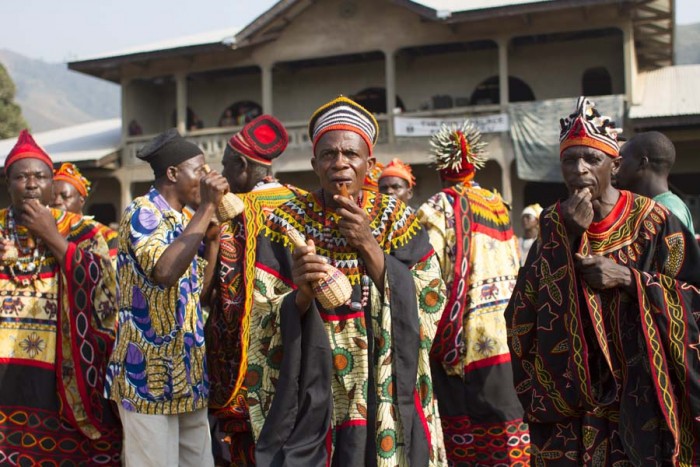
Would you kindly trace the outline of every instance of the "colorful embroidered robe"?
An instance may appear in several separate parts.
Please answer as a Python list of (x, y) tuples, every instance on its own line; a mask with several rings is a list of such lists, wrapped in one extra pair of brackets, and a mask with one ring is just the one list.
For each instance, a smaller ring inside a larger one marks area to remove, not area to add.
[(267, 217), (275, 208), (291, 199), (295, 195), (291, 188), (273, 181), (256, 187), (252, 192), (238, 195), (243, 201), (245, 208), (241, 215), (221, 225), (217, 288), (218, 296), (212, 305), (210, 314), (205, 326), (205, 335), (210, 386), (209, 408), (212, 415), (216, 417), (216, 443), (223, 438), (229, 438), (221, 445), (231, 452), (217, 453), (225, 461), (237, 466), (254, 464), (254, 444), (245, 400), (247, 391), (244, 382), (247, 366), (248, 344), (255, 272), (255, 255), (258, 237)]
[[(72, 213), (52, 209), (59, 231), (69, 243), (63, 271), (48, 250), (40, 266), (39, 275), (26, 286), (16, 281), (32, 277), (17, 273), (15, 281), (8, 266), (0, 266), (0, 297), (2, 304), (0, 315), (0, 464), (36, 465), (46, 463), (53, 465), (119, 465), (122, 439), (121, 426), (109, 402), (102, 397), (107, 359), (113, 346), (116, 317), (116, 293), (115, 272), (109, 257), (108, 246), (94, 222)], [(8, 210), (0, 210), (0, 232), (7, 237)], [(17, 227), (19, 235), (27, 234), (25, 229)]]
[[(700, 303), (700, 251), (693, 237), (666, 208), (647, 198), (622, 191), (619, 200), (606, 218), (590, 226), (572, 251), (559, 204), (549, 207), (541, 217), (541, 236), (519, 277), (507, 314), (516, 388), (524, 407), (531, 432), (533, 465), (597, 465), (613, 466), (700, 465), (700, 337), (698, 330)], [(576, 273), (574, 252), (584, 255), (601, 255), (630, 268), (637, 294), (633, 297), (620, 289), (592, 290)]]
[(447, 288), (448, 300), (437, 331), (431, 354), (435, 391), (439, 405), (448, 459), (451, 465), (527, 465), (529, 458), (529, 437), (526, 424), (522, 420), (522, 408), (514, 391), (504, 312), (514, 286), (519, 267), (517, 238), (513, 234), (508, 211), (500, 196), (468, 182), (448, 188), (430, 198), (419, 210), (417, 215), (428, 232), (431, 242), (439, 258)]
[[(378, 290), (370, 280), (364, 280), (369, 293), (363, 308), (362, 278), (364, 267), (358, 255), (336, 228), (340, 217), (332, 209), (325, 209), (318, 193), (298, 196), (273, 211), (258, 242), (254, 302), (251, 320), (249, 359), (246, 381), (251, 422), (256, 439), (256, 460), (261, 465), (436, 466), (445, 464), (444, 451), (436, 402), (433, 395), (428, 353), (444, 303), (444, 284), (440, 276), (437, 259), (420, 224), (403, 203), (391, 197), (364, 191), (360, 207), (367, 213), (374, 236), (385, 253), (385, 290)], [(353, 285), (352, 301), (360, 305), (357, 310), (345, 305), (334, 309), (324, 309), (315, 301), (302, 318), (295, 305), (295, 293), (291, 278), (291, 253), (286, 231), (290, 225), (315, 242), (317, 253), (326, 257), (348, 277)]]

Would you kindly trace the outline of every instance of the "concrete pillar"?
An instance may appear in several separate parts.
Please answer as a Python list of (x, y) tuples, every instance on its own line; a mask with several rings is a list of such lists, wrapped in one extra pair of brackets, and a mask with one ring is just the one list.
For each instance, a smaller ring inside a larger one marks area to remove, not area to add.
[(187, 75), (181, 72), (175, 74), (176, 92), (176, 126), (179, 133), (183, 136), (188, 131), (187, 124)]
[(395, 58), (396, 50), (384, 50), (385, 60), (385, 88), (386, 92), (387, 126), (388, 143), (395, 143), (394, 124), (394, 113), (393, 111), (396, 106), (396, 89)]
[(635, 98), (634, 87), (636, 79), (637, 69), (635, 44), (634, 41), (634, 32), (633, 25), (628, 22), (623, 28), (623, 54), (625, 82), (625, 91), (624, 89), (625, 98), (628, 104), (633, 104)]
[(120, 210), (118, 213), (119, 217), (123, 212), (133, 200), (133, 195), (131, 189), (132, 179), (131, 181), (131, 176), (124, 172), (116, 173), (116, 178), (118, 179), (120, 186)]
[(131, 80), (127, 78), (122, 78), (121, 81), (120, 92), (121, 90), (121, 118), (122, 122), (121, 135), (122, 146), (126, 140), (128, 136), (128, 127), (133, 117), (130, 116), (129, 99), (129, 87)]
[(262, 101), (263, 113), (269, 114), (273, 114), (273, 64), (260, 64), (261, 71), (262, 85)]
[(499, 83), (499, 89), (500, 93), (499, 98), (499, 102), (501, 107), (501, 111), (506, 111), (508, 106), (509, 98), (509, 82), (508, 75), (509, 77), (508, 64), (508, 48), (510, 40), (509, 38), (500, 38), (497, 40), (498, 48)]

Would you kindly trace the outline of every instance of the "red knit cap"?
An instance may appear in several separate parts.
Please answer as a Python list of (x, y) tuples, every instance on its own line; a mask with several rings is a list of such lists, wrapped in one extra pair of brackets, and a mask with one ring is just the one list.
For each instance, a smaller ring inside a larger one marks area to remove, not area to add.
[(50, 157), (34, 140), (30, 133), (25, 129), (20, 132), (17, 142), (6, 158), (5, 160), (4, 169), (6, 174), (11, 165), (19, 160), (27, 158), (32, 158), (40, 160), (49, 166), (49, 168), (53, 170), (53, 163)]
[(260, 164), (268, 166), (272, 165), (272, 160), (279, 156), (286, 149), (288, 142), (288, 135), (283, 125), (275, 118), (269, 115), (261, 115), (244, 126), (242, 130), (234, 135), (229, 141), (229, 146), (234, 150), (249, 159)]

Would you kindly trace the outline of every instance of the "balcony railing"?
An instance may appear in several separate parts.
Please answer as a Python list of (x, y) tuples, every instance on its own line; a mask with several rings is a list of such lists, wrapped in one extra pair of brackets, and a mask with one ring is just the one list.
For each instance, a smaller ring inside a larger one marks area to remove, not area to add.
[[(213, 128), (207, 128), (188, 132), (184, 137), (201, 148), (208, 162), (219, 162), (231, 136), (240, 130), (240, 126), (235, 127)], [(401, 113), (402, 117), (441, 117), (448, 118), (462, 116), (473, 116), (498, 113), (501, 106), (495, 105), (483, 105), (481, 106), (459, 107), (455, 108)], [(308, 134), (308, 121), (289, 121), (283, 122), (289, 136), (289, 149), (311, 148), (311, 143)], [(128, 137), (124, 145), (122, 162), (123, 166), (137, 166), (145, 164), (135, 156), (137, 151), (156, 135), (145, 135), (136, 137)], [(378, 139), (379, 144), (389, 143), (389, 126), (394, 124), (392, 116), (382, 114), (376, 116), (380, 129)]]

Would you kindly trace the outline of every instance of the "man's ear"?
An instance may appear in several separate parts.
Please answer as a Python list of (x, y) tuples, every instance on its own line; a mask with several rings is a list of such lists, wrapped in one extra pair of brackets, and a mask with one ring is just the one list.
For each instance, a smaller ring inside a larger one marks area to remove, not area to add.
[(407, 199), (409, 200), (413, 198), (414, 192), (413, 187), (409, 187), (407, 191)]
[(621, 161), (619, 156), (618, 158), (613, 158), (612, 161), (611, 172), (613, 176), (617, 174), (620, 168)]
[(81, 209), (84, 207), (86, 200), (86, 198), (82, 196), (79, 196), (79, 201)]
[(641, 170), (645, 170), (649, 167), (650, 163), (649, 158), (646, 156), (642, 156), (639, 160), (639, 164), (638, 169)]
[(176, 166), (169, 166), (166, 170), (166, 175), (168, 179), (171, 183), (175, 183), (177, 182), (178, 174), (178, 170)]
[(367, 160), (367, 166), (368, 164), (367, 172), (371, 171), (375, 166), (376, 164), (376, 157), (372, 156), (369, 156)]
[(319, 173), (317, 169), (316, 159), (314, 155), (310, 160), (312, 167), (313, 170), (318, 177)]

